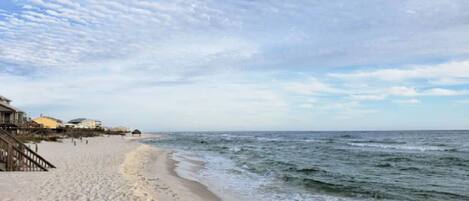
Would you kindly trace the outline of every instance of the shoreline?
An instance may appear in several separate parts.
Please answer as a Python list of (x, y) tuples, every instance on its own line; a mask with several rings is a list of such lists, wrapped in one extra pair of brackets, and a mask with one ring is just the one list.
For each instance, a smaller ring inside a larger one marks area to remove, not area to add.
[[(39, 144), (39, 153), (58, 167), (47, 172), (0, 172), (0, 201), (68, 200), (93, 200), (152, 201), (182, 201), (186, 200), (201, 201), (222, 201), (219, 197), (210, 191), (208, 187), (198, 182), (187, 179), (178, 175), (176, 171), (178, 161), (173, 160), (171, 151), (155, 147), (138, 142), (139, 140), (147, 138), (157, 138), (157, 135), (145, 134), (140, 137), (121, 137), (117, 136), (84, 138), (83, 142), (78, 141), (77, 146), (73, 145), (69, 139), (65, 139), (61, 142), (43, 142)], [(90, 144), (84, 144), (84, 140), (88, 140)]]
[(123, 164), (121, 170), (123, 174), (129, 181), (132, 185), (135, 194), (142, 200), (152, 200), (173, 201), (180, 200), (203, 201), (222, 201), (220, 198), (210, 191), (208, 189), (205, 185), (195, 181), (189, 180), (178, 175), (175, 170), (178, 162), (171, 158), (172, 152), (167, 150), (143, 144), (126, 155), (126, 159)]

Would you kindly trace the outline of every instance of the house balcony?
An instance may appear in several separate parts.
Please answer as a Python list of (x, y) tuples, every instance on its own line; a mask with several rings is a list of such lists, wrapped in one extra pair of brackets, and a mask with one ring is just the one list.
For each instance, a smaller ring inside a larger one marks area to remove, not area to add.
[(24, 119), (22, 114), (17, 114), (19, 113), (9, 115), (5, 115), (5, 113), (0, 113), (0, 126), (5, 127), (5, 126), (12, 127), (10, 126), (17, 127), (18, 127), (24, 124), (25, 123), (25, 119)]

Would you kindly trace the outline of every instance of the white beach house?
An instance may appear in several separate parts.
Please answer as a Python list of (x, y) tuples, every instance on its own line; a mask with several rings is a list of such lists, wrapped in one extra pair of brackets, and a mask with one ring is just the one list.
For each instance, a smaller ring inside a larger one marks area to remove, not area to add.
[(90, 119), (84, 118), (79, 118), (71, 120), (66, 125), (66, 126), (75, 128), (94, 129), (98, 129), (103, 128), (102, 123), (101, 121), (97, 120)]

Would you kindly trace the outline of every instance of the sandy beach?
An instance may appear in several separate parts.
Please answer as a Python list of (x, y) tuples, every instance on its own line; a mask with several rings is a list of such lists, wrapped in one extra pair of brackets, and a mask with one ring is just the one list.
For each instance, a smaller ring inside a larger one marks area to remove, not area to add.
[[(107, 137), (84, 138), (82, 142), (78, 139), (75, 147), (69, 138), (60, 143), (56, 142), (43, 142), (39, 144), (39, 153), (55, 165), (57, 169), (52, 169), (48, 172), (0, 172), (0, 201), (24, 201), (55, 200), (59, 201), (70, 200), (118, 200), (127, 201), (131, 200), (180, 201), (188, 200), (195, 201), (216, 201), (220, 199), (212, 193), (204, 186), (196, 182), (178, 177), (174, 170), (176, 162), (171, 159), (170, 152), (137, 142), (139, 138), (113, 136)], [(149, 135), (145, 135), (141, 138), (156, 137)]]

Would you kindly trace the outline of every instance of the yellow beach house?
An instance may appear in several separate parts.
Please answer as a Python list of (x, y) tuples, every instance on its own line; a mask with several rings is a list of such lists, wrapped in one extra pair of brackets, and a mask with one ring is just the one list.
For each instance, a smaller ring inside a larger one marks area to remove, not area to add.
[(40, 117), (33, 119), (33, 121), (41, 125), (45, 128), (55, 129), (61, 127), (63, 127), (63, 122), (61, 120), (54, 118), (46, 116), (42, 116), (42, 114)]

